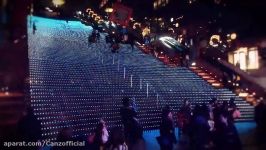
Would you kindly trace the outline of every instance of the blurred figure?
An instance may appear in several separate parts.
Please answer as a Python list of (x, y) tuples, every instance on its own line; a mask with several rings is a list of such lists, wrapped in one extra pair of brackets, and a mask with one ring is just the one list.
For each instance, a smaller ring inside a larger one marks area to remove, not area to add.
[(181, 134), (185, 134), (187, 133), (190, 120), (192, 112), (191, 109), (191, 105), (189, 101), (190, 100), (185, 99), (184, 102), (183, 106), (180, 109), (177, 114), (177, 121), (179, 129), (178, 135), (181, 136)]
[[(31, 142), (35, 142), (39, 140), (41, 140), (41, 123), (34, 114), (32, 108), (30, 107), (28, 107), (23, 117), (19, 120), (18, 125), (18, 131), (17, 131), (19, 136), (22, 141)], [(31, 147), (31, 149), (36, 149), (36, 147)]]
[(191, 141), (192, 149), (199, 150), (204, 150), (209, 148), (210, 146), (210, 127), (208, 122), (209, 118), (209, 111), (207, 105), (201, 105), (203, 106), (196, 105), (193, 114), (193, 116), (191, 128)]
[(265, 149), (266, 147), (265, 141), (264, 138), (265, 140), (266, 130), (266, 101), (264, 100), (262, 100), (256, 105), (255, 110), (255, 121), (257, 125), (256, 131), (257, 141), (260, 148), (261, 149)]
[(112, 43), (111, 44), (111, 51), (114, 53), (118, 53), (119, 49), (120, 48), (118, 43), (114, 42)]
[(33, 32), (31, 33), (35, 34), (37, 29), (36, 24), (37, 23), (33, 22)]
[(132, 53), (134, 49), (134, 40), (132, 36), (130, 39), (129, 37), (129, 41), (128, 41), (131, 47)]
[(88, 41), (88, 46), (90, 46), (90, 44), (95, 43), (96, 43), (96, 35), (97, 37), (96, 32), (94, 28), (92, 32), (90, 36), (89, 34)]
[(95, 130), (94, 135), (93, 144), (94, 150), (103, 150), (105, 146), (106, 142), (107, 143), (109, 136), (106, 125), (104, 120), (101, 119), (99, 124), (97, 126)]
[(177, 140), (175, 134), (174, 122), (173, 118), (173, 114), (172, 114), (170, 106), (165, 106), (162, 111), (162, 121), (160, 127), (160, 136), (156, 138), (160, 146), (161, 150), (173, 150), (174, 146), (177, 142)]
[(123, 132), (121, 128), (117, 127), (115, 128), (114, 128), (111, 130), (110, 139), (107, 145), (106, 150), (128, 150), (128, 146), (126, 144), (125, 137)]
[(217, 150), (241, 150), (242, 148), (240, 139), (239, 139), (237, 130), (233, 122), (231, 122), (228, 116), (228, 112), (221, 112), (219, 116), (218, 121), (216, 124), (215, 138), (214, 140), (216, 147)]
[(97, 41), (101, 40), (100, 39), (100, 34), (98, 30), (95, 31), (96, 35), (95, 33)]
[(137, 118), (137, 114), (135, 110), (131, 105), (130, 107), (130, 100), (127, 96), (125, 99), (124, 97), (122, 101), (123, 105), (120, 109), (120, 112), (122, 123), (124, 127), (125, 135), (127, 141), (128, 139), (128, 142), (134, 144), (138, 139), (142, 139), (143, 130), (142, 127), (139, 122)]
[(112, 42), (112, 38), (109, 34), (105, 36), (106, 45), (107, 44)]
[(230, 121), (234, 121), (234, 119), (236, 119), (242, 116), (241, 115), (241, 114), (238, 108), (237, 107), (236, 103), (235, 105), (235, 100), (232, 96), (229, 101), (228, 111), (229, 113), (229, 117)]
[[(66, 127), (62, 129), (59, 133), (56, 140), (58, 142), (74, 141), (75, 141), (73, 137), (72, 138), (73, 134), (73, 129), (69, 127)], [(51, 148), (53, 149), (51, 150), (71, 150), (75, 149), (75, 147), (69, 146), (56, 146)]]

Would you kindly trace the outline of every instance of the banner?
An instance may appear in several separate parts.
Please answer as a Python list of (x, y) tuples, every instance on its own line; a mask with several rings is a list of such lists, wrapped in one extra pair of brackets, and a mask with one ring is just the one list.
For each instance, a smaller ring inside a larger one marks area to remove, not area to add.
[(118, 3), (115, 3), (113, 6), (113, 12), (111, 13), (110, 20), (114, 22), (115, 23), (119, 24), (123, 26), (127, 26), (132, 15), (133, 10), (130, 8)]

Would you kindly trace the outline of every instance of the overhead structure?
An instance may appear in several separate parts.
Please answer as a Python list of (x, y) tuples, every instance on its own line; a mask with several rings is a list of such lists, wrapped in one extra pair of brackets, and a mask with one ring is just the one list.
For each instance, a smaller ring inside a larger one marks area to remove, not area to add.
[(129, 21), (132, 16), (133, 10), (130, 8), (123, 5), (119, 3), (115, 3), (113, 6), (113, 10), (110, 16), (110, 20), (115, 23), (119, 24), (123, 26), (128, 26)]

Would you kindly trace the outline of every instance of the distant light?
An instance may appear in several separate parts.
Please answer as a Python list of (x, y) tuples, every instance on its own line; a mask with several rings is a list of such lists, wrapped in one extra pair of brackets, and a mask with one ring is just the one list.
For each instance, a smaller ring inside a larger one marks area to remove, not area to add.
[(105, 11), (107, 13), (112, 13), (113, 12), (113, 8), (106, 8)]
[(52, 2), (56, 7), (61, 6), (65, 4), (65, 0), (52, 0)]
[(53, 10), (48, 7), (45, 7), (45, 9), (49, 12), (53, 12)]
[(77, 14), (81, 15), (83, 13), (81, 11), (77, 11)]
[(91, 12), (91, 8), (87, 8), (86, 10), (87, 14), (90, 10)]
[[(221, 42), (220, 37), (220, 35), (212, 35), (210, 39), (209, 44), (214, 47), (218, 47), (220, 45), (217, 45)], [(216, 41), (215, 42), (215, 40), (216, 40)]]
[(136, 42), (137, 45), (142, 45), (138, 42)]
[(133, 29), (136, 29), (138, 27), (136, 26), (141, 26), (141, 24), (137, 22), (136, 21), (133, 25)]
[(221, 60), (221, 58), (218, 58), (218, 60)]
[(191, 66), (192, 64), (192, 66), (196, 66), (196, 62), (192, 62)]
[(15, 44), (16, 44), (20, 41), (17, 39), (12, 42)]
[(177, 29), (179, 27), (179, 23), (176, 23), (175, 26)]
[(237, 38), (237, 34), (236, 33), (232, 33), (230, 36), (231, 39), (234, 40)]
[(246, 93), (240, 92), (239, 95), (239, 97), (247, 97), (248, 95), (248, 93)]
[(143, 37), (150, 34), (150, 29), (147, 27), (145, 27), (142, 32), (142, 35)]
[(173, 22), (174, 20), (174, 18), (171, 18), (170, 21)]

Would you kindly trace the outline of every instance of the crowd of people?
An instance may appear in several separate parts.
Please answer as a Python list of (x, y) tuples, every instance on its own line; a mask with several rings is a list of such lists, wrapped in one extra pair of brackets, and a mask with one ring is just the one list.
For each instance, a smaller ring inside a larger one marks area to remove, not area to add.
[(255, 110), (255, 121), (257, 125), (257, 134), (256, 132), (258, 145), (261, 149), (266, 149), (265, 137), (266, 133), (266, 100), (262, 100), (256, 105)]
[(177, 122), (179, 129), (179, 136), (181, 140), (181, 145), (185, 146), (189, 146), (190, 149), (205, 150), (212, 149), (219, 150), (230, 149), (238, 150), (242, 149), (241, 144), (236, 128), (234, 124), (234, 119), (240, 117), (240, 113), (232, 97), (229, 102), (225, 101), (221, 102), (214, 98), (208, 104), (196, 105), (193, 110), (188, 100), (185, 100), (183, 105), (177, 114)]
[[(185, 100), (182, 106), (177, 112), (173, 112), (170, 106), (166, 106), (162, 109), (161, 118), (161, 123), (159, 128), (160, 134), (156, 139), (162, 150), (186, 149), (197, 150), (242, 150), (242, 145), (237, 130), (234, 124), (234, 120), (240, 117), (241, 115), (232, 97), (229, 101), (220, 101), (214, 98), (207, 104), (197, 104), (192, 108), (189, 100)], [(85, 141), (85, 146), (77, 148), (83, 150), (145, 150), (146, 148), (143, 136), (143, 129), (137, 115), (137, 111), (133, 101), (129, 98), (123, 98), (120, 113), (122, 126), (119, 126), (109, 129), (104, 119), (100, 120), (95, 129), (89, 136), (74, 138), (73, 129), (69, 127), (63, 128), (59, 133), (57, 137), (57, 141)], [(18, 127), (18, 132), (22, 140), (29, 141), (36, 141), (41, 140), (41, 127), (40, 123), (34, 115), (32, 109), (28, 109), (27, 114), (20, 120)], [(255, 119), (258, 125), (259, 139), (263, 142), (266, 124), (265, 120), (266, 108), (265, 101), (263, 101), (257, 105), (255, 111), (256, 117)], [(45, 149), (56, 150), (71, 150), (76, 148), (70, 147), (58, 147), (45, 147)], [(178, 141), (177, 139), (175, 129), (178, 126)]]
[[(118, 43), (122, 43), (129, 44), (133, 52), (134, 48), (134, 38), (125, 33), (116, 34), (114, 31), (109, 33), (105, 36), (105, 40), (106, 44), (110, 44), (109, 45), (110, 50), (114, 53), (118, 53), (120, 48), (120, 44)], [(89, 46), (93, 43), (97, 43), (100, 39), (100, 32), (98, 30), (94, 29), (93, 29), (92, 33), (88, 36), (88, 46)]]

